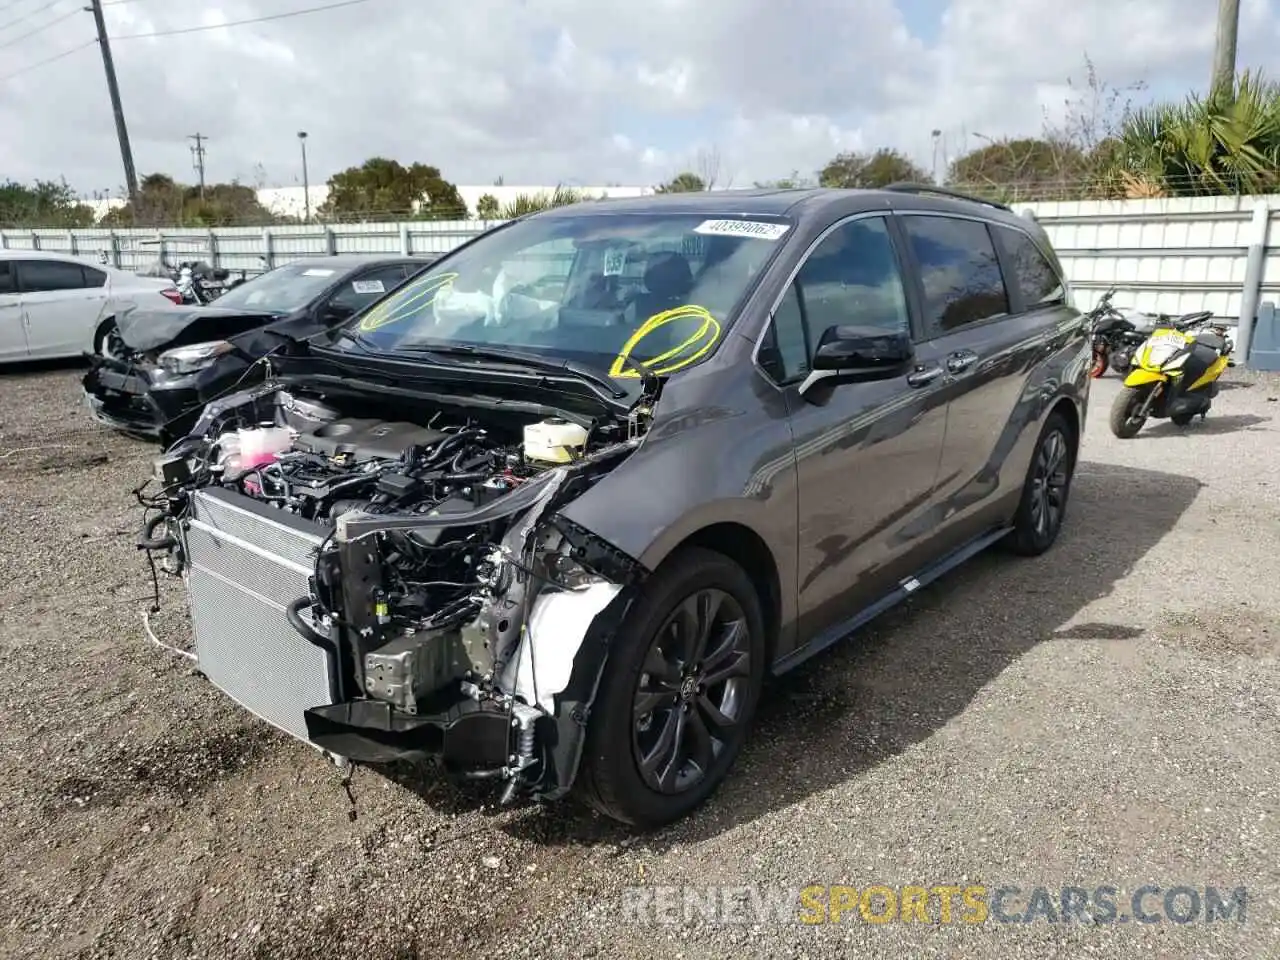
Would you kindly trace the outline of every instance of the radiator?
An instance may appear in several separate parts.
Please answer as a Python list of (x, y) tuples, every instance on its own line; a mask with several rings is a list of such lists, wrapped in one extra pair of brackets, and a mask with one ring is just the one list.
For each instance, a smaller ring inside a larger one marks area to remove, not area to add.
[(288, 603), (308, 594), (308, 580), (314, 571), (315, 552), (328, 530), (229, 491), (213, 488), (192, 494), (190, 520), (185, 533), (187, 566), (186, 577), (198, 667), (208, 680), (254, 715), (308, 743), (303, 710), (333, 702), (329, 681), (329, 653), (306, 640), (289, 625), (285, 612)]

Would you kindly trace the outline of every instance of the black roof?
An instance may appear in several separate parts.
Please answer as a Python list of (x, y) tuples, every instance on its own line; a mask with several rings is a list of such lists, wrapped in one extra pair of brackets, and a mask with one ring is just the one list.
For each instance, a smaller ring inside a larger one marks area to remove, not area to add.
[(942, 212), (979, 212), (993, 220), (1016, 223), (1025, 228), (1034, 221), (1020, 216), (1004, 205), (943, 190), (935, 193), (929, 185), (893, 185), (887, 189), (781, 188), (706, 191), (702, 192), (655, 194), (634, 197), (594, 200), (555, 208), (533, 215), (539, 217), (567, 217), (627, 214), (704, 214), (710, 216), (768, 216), (800, 219), (827, 214), (842, 216), (864, 209), (935, 210)]

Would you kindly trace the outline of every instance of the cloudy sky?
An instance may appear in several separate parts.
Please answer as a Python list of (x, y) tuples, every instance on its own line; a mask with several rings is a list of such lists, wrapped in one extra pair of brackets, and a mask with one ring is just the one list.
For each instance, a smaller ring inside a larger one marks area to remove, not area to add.
[[(1110, 86), (1148, 85), (1138, 98), (1177, 97), (1208, 82), (1214, 35), (1216, 0), (624, 0), (366, 0), (308, 15), (157, 37), (137, 35), (217, 25), (331, 4), (337, 0), (104, 0), (137, 170), (193, 179), (188, 133), (207, 135), (207, 178), (281, 187), (301, 182), (296, 131), (306, 130), (312, 181), (376, 154), (437, 165), (455, 183), (555, 184), (646, 184), (664, 180), (710, 150), (720, 156), (720, 178), (741, 185), (817, 169), (838, 150), (895, 146), (931, 169), (936, 144), (940, 162), (987, 137), (1040, 132), (1045, 112), (1061, 113), (1068, 77), (1083, 82), (1086, 53)], [(85, 0), (0, 0), (0, 179), (65, 178), (80, 192), (117, 191), (123, 179), (103, 70)], [(1280, 0), (1242, 0), (1239, 65), (1266, 66), (1280, 47)]]

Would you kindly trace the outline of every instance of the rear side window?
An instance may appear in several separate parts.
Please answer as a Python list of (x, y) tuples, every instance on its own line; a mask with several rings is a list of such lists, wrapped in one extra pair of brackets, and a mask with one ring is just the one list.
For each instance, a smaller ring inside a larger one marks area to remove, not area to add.
[(85, 288), (96, 288), (105, 287), (107, 278), (106, 273), (90, 266), (82, 266)]
[(11, 263), (0, 261), (0, 295), (7, 294), (11, 294), (16, 292), (16, 278)]
[(1011, 276), (1011, 287), (1016, 287), (1021, 308), (1027, 310), (1064, 302), (1066, 293), (1061, 279), (1040, 249), (1029, 236), (1018, 230), (1002, 227), (994, 227), (996, 234), (999, 238)]
[(53, 260), (28, 260), (18, 262), (23, 291), (29, 293), (49, 292), (62, 290), (83, 289), (86, 285), (82, 266), (78, 264)]
[(1009, 312), (1009, 298), (992, 238), (984, 222), (948, 217), (909, 215), (901, 218), (919, 269), (924, 298), (925, 338), (938, 336)]

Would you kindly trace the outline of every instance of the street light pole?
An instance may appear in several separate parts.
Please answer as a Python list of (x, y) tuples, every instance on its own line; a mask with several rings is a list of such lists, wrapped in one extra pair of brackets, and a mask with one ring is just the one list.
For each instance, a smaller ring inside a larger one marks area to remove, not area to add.
[(306, 143), (307, 133), (300, 130), (297, 134), (300, 143), (301, 153), (304, 194), (304, 222), (309, 224), (310, 216), (309, 189), (306, 149)]

